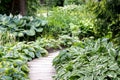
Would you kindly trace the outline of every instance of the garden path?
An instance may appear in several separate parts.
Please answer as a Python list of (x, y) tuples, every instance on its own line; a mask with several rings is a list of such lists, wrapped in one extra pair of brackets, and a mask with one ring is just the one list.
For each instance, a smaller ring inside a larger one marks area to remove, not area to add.
[(46, 57), (41, 57), (37, 59), (35, 59), (29, 62), (28, 63), (30, 71), (29, 74), (30, 80), (53, 80), (52, 77), (55, 73), (54, 67), (52, 65), (52, 61), (59, 53), (59, 51), (55, 51), (55, 52), (48, 53), (50, 54)]

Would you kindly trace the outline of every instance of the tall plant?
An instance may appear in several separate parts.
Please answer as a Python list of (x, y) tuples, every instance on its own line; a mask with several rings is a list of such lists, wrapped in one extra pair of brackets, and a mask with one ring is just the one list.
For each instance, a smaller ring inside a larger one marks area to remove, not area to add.
[(97, 33), (98, 35), (103, 36), (108, 35), (106, 34), (112, 33), (112, 38), (115, 38), (116, 35), (119, 34), (120, 26), (120, 9), (119, 11), (120, 4), (120, 0), (101, 0), (103, 1), (94, 2), (96, 1), (91, 2), (93, 3), (92, 6), (92, 10), (94, 10), (94, 12), (96, 15), (97, 20), (96, 23), (98, 24), (95, 24), (99, 27), (96, 27)]

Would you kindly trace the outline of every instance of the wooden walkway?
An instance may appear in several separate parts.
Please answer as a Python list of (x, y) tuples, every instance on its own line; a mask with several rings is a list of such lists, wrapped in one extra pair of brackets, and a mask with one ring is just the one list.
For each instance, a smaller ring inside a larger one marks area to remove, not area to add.
[(29, 74), (30, 80), (53, 80), (52, 77), (55, 73), (54, 67), (52, 65), (52, 60), (58, 55), (59, 51), (55, 51), (57, 52), (49, 53), (50, 54), (46, 57), (41, 57), (37, 59), (32, 60), (34, 61), (28, 62), (28, 64), (30, 69), (30, 73)]

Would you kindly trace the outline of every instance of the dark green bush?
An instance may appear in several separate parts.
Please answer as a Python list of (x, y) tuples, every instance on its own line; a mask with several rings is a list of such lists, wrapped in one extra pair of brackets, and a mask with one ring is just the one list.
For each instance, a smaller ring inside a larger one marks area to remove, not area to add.
[(82, 5), (83, 6), (71, 5), (67, 5), (67, 6), (55, 8), (54, 9), (51, 13), (50, 12), (48, 18), (47, 16), (48, 24), (49, 25), (47, 29), (51, 30), (49, 31), (51, 32), (47, 31), (48, 32), (50, 36), (52, 33), (52, 35), (56, 34), (54, 35), (58, 34), (59, 35), (65, 35), (63, 34), (67, 35), (65, 34), (72, 36), (79, 36), (79, 38), (88, 37), (90, 36), (94, 36), (94, 32), (96, 31), (93, 30), (95, 26), (93, 23), (95, 22), (91, 19), (94, 18), (95, 18), (93, 13), (89, 11), (87, 11), (86, 6)]
[(96, 28), (98, 36), (100, 37), (108, 35), (112, 35), (111, 38), (115, 38), (118, 37), (119, 32), (120, 28), (120, 9), (119, 11), (120, 4), (120, 0), (102, 0), (99, 2), (91, 2), (89, 3), (92, 7), (93, 12), (96, 14), (96, 19), (97, 17), (96, 23), (97, 27)]

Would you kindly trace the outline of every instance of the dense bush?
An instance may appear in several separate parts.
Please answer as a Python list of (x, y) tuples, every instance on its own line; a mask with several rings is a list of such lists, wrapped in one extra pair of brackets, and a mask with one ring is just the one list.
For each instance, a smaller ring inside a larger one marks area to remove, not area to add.
[(96, 20), (97, 18), (96, 22), (97, 28), (96, 26), (97, 33), (99, 37), (108, 35), (111, 36), (112, 39), (118, 37), (120, 37), (119, 33), (120, 27), (120, 9), (119, 11), (120, 4), (120, 0), (102, 0), (99, 2), (94, 2), (94, 1), (89, 3), (91, 6), (88, 7), (92, 8), (93, 11), (96, 15)]
[(26, 4), (27, 2), (26, 6), (27, 4), (27, 9), (26, 7), (27, 11), (27, 15), (33, 16), (36, 15), (38, 9), (40, 9), (40, 0), (33, 0), (35, 1), (31, 0), (27, 0)]
[(55, 80), (119, 80), (120, 78), (120, 55), (119, 55), (120, 53), (111, 42), (108, 42), (107, 39), (99, 39), (96, 41), (88, 39), (84, 39), (86, 40), (80, 41), (76, 43), (71, 47), (65, 50), (61, 51), (59, 55), (53, 60), (53, 65), (55, 66), (56, 70), (57, 71), (55, 76)]
[(94, 36), (94, 26), (92, 18), (94, 18), (94, 14), (91, 12), (90, 11), (88, 12), (85, 5), (80, 6), (74, 5), (71, 5), (62, 7), (54, 8), (52, 12), (50, 12), (48, 17), (47, 18), (49, 27), (47, 29), (51, 30), (49, 31), (48, 32), (49, 35), (53, 34), (52, 35), (56, 34), (60, 35), (63, 34), (67, 34), (71, 36), (79, 36), (79, 38), (87, 37), (92, 36)]

